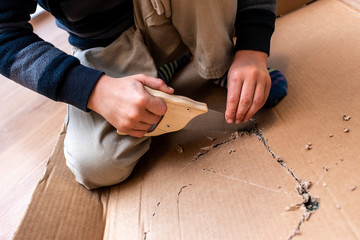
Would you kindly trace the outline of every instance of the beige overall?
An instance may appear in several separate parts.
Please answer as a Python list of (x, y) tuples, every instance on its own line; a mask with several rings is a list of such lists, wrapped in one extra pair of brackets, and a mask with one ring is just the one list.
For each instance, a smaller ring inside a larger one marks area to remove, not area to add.
[[(114, 77), (119, 77), (142, 73), (155, 77), (157, 76), (156, 68), (181, 56), (188, 50), (193, 54), (195, 66), (199, 74), (206, 79), (221, 77), (230, 66), (233, 58), (233, 43), (232, 39), (237, 6), (237, 0), (204, 0), (199, 1), (181, 0), (143, 0), (134, 2), (134, 8), (135, 26), (126, 31), (110, 45), (104, 48), (100, 47), (84, 50), (74, 49), (74, 56), (80, 59), (82, 64), (103, 71), (108, 75)], [(115, 128), (111, 125), (101, 116), (94, 112), (85, 112), (69, 105), (65, 124), (67, 133), (66, 134), (64, 151), (67, 164), (76, 177), (77, 181), (89, 189), (116, 184), (125, 180), (131, 173), (134, 167), (142, 155), (149, 149), (151, 138), (147, 137), (139, 138), (118, 135)]]

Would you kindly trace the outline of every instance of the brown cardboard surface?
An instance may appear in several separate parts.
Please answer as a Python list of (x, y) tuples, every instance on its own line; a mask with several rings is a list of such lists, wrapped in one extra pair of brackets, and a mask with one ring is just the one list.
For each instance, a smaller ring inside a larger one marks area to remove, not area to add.
[(358, 0), (341, 0), (344, 2), (348, 4), (356, 9), (360, 10), (360, 1)]
[(72, 174), (65, 164), (65, 159), (63, 153), (63, 144), (65, 133), (61, 132), (57, 145), (52, 156), (49, 161), (44, 177), (40, 181), (32, 197), (32, 199), (22, 223), (15, 234), (14, 239), (85, 239), (102, 239), (104, 230), (104, 221), (103, 208), (101, 196), (106, 196), (106, 190), (100, 190), (91, 192), (82, 187), (74, 182), (74, 178)]
[[(290, 174), (281, 167), (255, 135), (246, 135), (233, 139), (221, 132), (206, 132), (183, 131), (175, 134), (171, 134), (160, 137), (155, 140), (149, 153), (142, 161), (131, 180), (111, 189), (107, 210), (108, 214), (112, 215), (107, 222), (105, 234), (105, 239), (158, 239), (231, 239), (235, 236), (245, 239), (262, 239), (272, 236), (283, 239), (287, 238), (297, 225), (303, 211), (286, 212), (285, 208), (293, 204), (302, 202), (302, 198), (293, 190), (297, 182), (289, 176)], [(225, 143), (209, 151), (200, 149), (213, 144), (218, 144)], [(180, 153), (175, 149), (178, 144), (182, 145), (184, 153)], [(207, 138), (208, 135), (218, 139), (213, 142)], [(205, 154), (197, 158), (199, 151)]]
[[(260, 111), (257, 115), (258, 128), (250, 133), (243, 133), (236, 136), (219, 131), (186, 130), (154, 138), (151, 149), (136, 167), (131, 177), (125, 182), (113, 187), (90, 192), (76, 183), (66, 166), (62, 150), (63, 133), (49, 163), (45, 176), (38, 186), (23, 222), (14, 239), (198, 239), (360, 239), (360, 209), (358, 203), (360, 199), (359, 154), (357, 134), (360, 130), (360, 107), (358, 63), (360, 59), (359, 30), (360, 19), (358, 11), (338, 0), (321, 0), (278, 19), (271, 52), (270, 66), (279, 69), (286, 74), (289, 81), (288, 96), (275, 108)], [(212, 109), (224, 110), (225, 91), (197, 78), (190, 65), (175, 83), (176, 93), (207, 102)], [(294, 188), (307, 180), (313, 183), (307, 192), (313, 197), (319, 197), (319, 209), (312, 213), (309, 219), (305, 220), (310, 212), (303, 207), (297, 208), (293, 205), (300, 204), (305, 200)], [(348, 122), (342, 119), (344, 113), (352, 116)], [(183, 154), (176, 151), (179, 143), (183, 149)], [(306, 150), (304, 146), (310, 142), (312, 150)], [(350, 128), (346, 134), (343, 128)]]
[[(277, 0), (277, 14), (278, 16), (282, 16), (299, 8), (303, 7), (307, 4), (314, 1), (315, 0)], [(352, 0), (348, 0), (350, 1)]]
[[(360, 239), (360, 208), (358, 204), (360, 197), (360, 189), (350, 190), (352, 186), (360, 186), (360, 177), (359, 173), (360, 165), (359, 158), (360, 152), (358, 136), (360, 129), (360, 98), (358, 92), (360, 86), (358, 64), (360, 60), (360, 49), (358, 36), (360, 36), (360, 17), (359, 12), (339, 1), (319, 1), (279, 19), (277, 23), (278, 32), (274, 37), (270, 64), (280, 69), (287, 75), (289, 82), (289, 95), (274, 109), (261, 112), (258, 117), (265, 136), (269, 139), (268, 143), (274, 152), (281, 155), (299, 178), (312, 181), (311, 195), (320, 197), (320, 208), (311, 218), (311, 223), (307, 223), (302, 226), (299, 239)], [(343, 114), (350, 114), (351, 118), (348, 122), (342, 119)], [(308, 142), (312, 142), (312, 148), (309, 152), (304, 147)], [(349, 132), (345, 133), (343, 128), (349, 128)]]

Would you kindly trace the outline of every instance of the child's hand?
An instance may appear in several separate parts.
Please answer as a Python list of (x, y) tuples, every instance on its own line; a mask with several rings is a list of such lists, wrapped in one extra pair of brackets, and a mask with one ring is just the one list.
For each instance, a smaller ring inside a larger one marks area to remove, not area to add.
[(93, 110), (101, 115), (120, 132), (136, 137), (142, 137), (148, 130), (151, 126), (159, 121), (162, 115), (166, 113), (167, 108), (165, 103), (162, 99), (152, 96), (145, 90), (143, 86), (147, 86), (154, 89), (162, 91), (166, 93), (172, 94), (174, 90), (166, 85), (161, 79), (151, 77), (140, 74), (121, 78), (114, 78), (104, 75), (100, 78), (91, 95), (88, 104), (88, 108)]
[(259, 51), (241, 50), (236, 52), (233, 62), (229, 70), (228, 77), (228, 87), (227, 102), (225, 116), (227, 123), (239, 123), (248, 121), (265, 103), (269, 94), (271, 84), (271, 80), (267, 68), (267, 54)]

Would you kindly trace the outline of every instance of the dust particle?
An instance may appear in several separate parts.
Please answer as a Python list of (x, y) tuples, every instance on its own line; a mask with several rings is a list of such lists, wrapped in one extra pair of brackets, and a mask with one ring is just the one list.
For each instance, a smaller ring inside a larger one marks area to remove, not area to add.
[(284, 160), (283, 158), (279, 156), (279, 157), (276, 158), (277, 162), (281, 164), (286, 162)]
[(331, 139), (334, 135), (333, 134), (329, 134), (329, 136)]
[(311, 145), (307, 144), (305, 146), (306, 151), (307, 150), (311, 150), (312, 149)]
[(344, 132), (347, 133), (350, 131), (348, 128), (344, 128)]
[(228, 154), (230, 154), (234, 152), (236, 152), (236, 150), (234, 149), (230, 149), (228, 152)]
[(349, 121), (351, 118), (352, 117), (346, 114), (345, 113), (342, 117), (343, 120), (345, 121)]
[(327, 184), (325, 183), (322, 184), (323, 187), (327, 187)]
[(341, 209), (341, 207), (338, 203), (336, 206), (337, 209)]

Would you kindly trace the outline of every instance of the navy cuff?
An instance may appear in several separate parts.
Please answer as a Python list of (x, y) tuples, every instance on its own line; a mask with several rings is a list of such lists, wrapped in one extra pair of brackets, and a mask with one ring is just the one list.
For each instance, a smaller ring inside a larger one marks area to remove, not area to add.
[(99, 78), (103, 73), (103, 72), (81, 65), (78, 59), (63, 53), (54, 59), (48, 66), (41, 77), (38, 84), (38, 92), (54, 100), (64, 102), (72, 105), (84, 111), (90, 111), (87, 107), (88, 101), (93, 89)]
[(82, 110), (87, 112), (91, 111), (87, 106), (90, 96), (98, 80), (103, 73), (103, 72), (81, 65), (78, 65), (73, 68), (66, 74), (64, 82), (59, 92), (58, 99), (60, 101), (65, 102), (74, 106)]
[(235, 47), (235, 51), (242, 50), (250, 50), (261, 51), (270, 54), (270, 46), (271, 38), (275, 28), (275, 22), (276, 16), (273, 12), (261, 9), (250, 9), (238, 13), (235, 24), (235, 33), (237, 38)]

